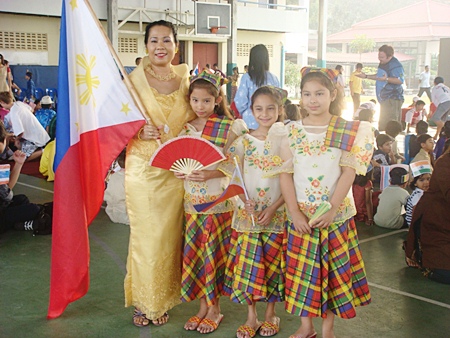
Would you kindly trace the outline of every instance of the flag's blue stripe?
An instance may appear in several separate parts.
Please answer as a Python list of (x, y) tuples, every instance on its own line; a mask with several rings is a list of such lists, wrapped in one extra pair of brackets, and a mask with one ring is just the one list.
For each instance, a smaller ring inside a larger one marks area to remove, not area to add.
[(66, 19), (65, 8), (65, 0), (62, 0), (62, 9), (60, 33), (60, 46), (59, 57), (58, 80), (58, 111), (56, 133), (56, 152), (54, 162), (54, 171), (56, 172), (58, 166), (70, 146), (70, 106), (68, 74), (67, 41)]
[(210, 206), (216, 202), (217, 201), (211, 201), (213, 202), (209, 202), (201, 204), (193, 205), (194, 209), (198, 212), (200, 212), (206, 209)]

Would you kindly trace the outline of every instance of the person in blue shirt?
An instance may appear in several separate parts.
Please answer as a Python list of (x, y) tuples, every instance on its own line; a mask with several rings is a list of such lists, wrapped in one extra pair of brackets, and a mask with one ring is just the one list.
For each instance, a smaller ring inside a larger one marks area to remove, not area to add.
[(249, 129), (253, 129), (254, 130), (258, 128), (258, 124), (253, 116), (251, 109), (251, 98), (254, 92), (259, 88), (265, 85), (271, 85), (277, 87), (281, 87), (278, 78), (273, 74), (269, 72), (269, 56), (267, 48), (262, 44), (257, 44), (250, 51), (250, 55), (248, 73), (246, 73), (242, 76), (241, 81), (234, 100), (237, 109), (247, 125)]
[(40, 102), (42, 108), (36, 111), (35, 116), (44, 129), (49, 133), (49, 126), (51, 121), (56, 114), (56, 113), (52, 108), (51, 110), (53, 102), (50, 96), (43, 96)]
[(27, 81), (27, 87), (25, 95), (25, 99), (26, 98), (28, 102), (35, 98), (35, 85), (33, 80), (32, 79), (32, 72), (28, 71), (27, 70), (25, 77), (25, 78)]
[(401, 108), (404, 101), (403, 91), (404, 75), (404, 71), (403, 67), (397, 58), (394, 57), (394, 50), (392, 46), (384, 45), (379, 48), (378, 58), (380, 62), (377, 73), (369, 75), (362, 72), (356, 76), (367, 79), (376, 80), (376, 93), (380, 106), (379, 131), (385, 131), (387, 122), (392, 120), (401, 121)]

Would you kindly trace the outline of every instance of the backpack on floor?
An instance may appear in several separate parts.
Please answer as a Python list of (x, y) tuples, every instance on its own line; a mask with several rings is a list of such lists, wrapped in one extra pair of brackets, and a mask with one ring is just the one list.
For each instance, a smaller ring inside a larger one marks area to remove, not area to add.
[(53, 202), (49, 202), (39, 206), (41, 207), (40, 211), (34, 220), (33, 225), (33, 235), (47, 235), (52, 233), (52, 224), (53, 206)]

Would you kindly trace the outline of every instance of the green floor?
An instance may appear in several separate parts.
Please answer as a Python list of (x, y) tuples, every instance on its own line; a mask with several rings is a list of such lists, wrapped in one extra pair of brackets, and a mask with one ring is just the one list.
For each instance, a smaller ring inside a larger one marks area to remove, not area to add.
[[(60, 318), (50, 321), (45, 319), (48, 303), (51, 236), (33, 236), (28, 232), (12, 231), (0, 236), (0, 337), (151, 337), (156, 338), (201, 337), (200, 333), (183, 331), (184, 322), (197, 311), (197, 303), (182, 304), (171, 310), (169, 323), (161, 327), (150, 326), (142, 329), (133, 326), (131, 322), (132, 308), (124, 308), (123, 286), (128, 240), (128, 226), (111, 223), (103, 210), (90, 227), (91, 261), (91, 285), (87, 295), (69, 306)], [(422, 277), (419, 271), (405, 267), (401, 244), (407, 234), (403, 231), (391, 232), (379, 228), (359, 225), (358, 230), (373, 300), (371, 305), (357, 309), (357, 318), (350, 320), (336, 319), (336, 337), (450, 337), (450, 286), (437, 284)], [(245, 320), (246, 308), (223, 298), (221, 307), (225, 318), (217, 331), (207, 337), (235, 337), (235, 330)], [(52, 199), (52, 184), (23, 174), (15, 189), (15, 193), (26, 193), (33, 202), (45, 202)], [(286, 313), (280, 303), (277, 311), (281, 319), (281, 330), (277, 337), (287, 337), (298, 329), (299, 319)], [(320, 333), (320, 319), (315, 319), (316, 329)], [(262, 305), (259, 311), (263, 315)]]

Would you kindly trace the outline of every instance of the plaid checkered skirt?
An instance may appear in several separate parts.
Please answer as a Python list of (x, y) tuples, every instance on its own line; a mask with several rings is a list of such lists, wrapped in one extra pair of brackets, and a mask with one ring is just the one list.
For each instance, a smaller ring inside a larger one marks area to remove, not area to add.
[(182, 274), (182, 279), (181, 300), (186, 302), (202, 298), (206, 299), (208, 306), (213, 305), (218, 297), (224, 295), (223, 288), (227, 257), (230, 245), (230, 241), (232, 212), (216, 214), (186, 214), (186, 222), (184, 238), (184, 248)]
[(245, 304), (251, 304), (255, 301), (275, 302), (279, 302), (283, 301), (284, 295), (284, 279), (281, 268), (282, 260), (282, 254), (283, 234), (263, 232), (259, 233), (239, 232), (232, 230), (231, 243), (231, 247), (228, 256), (225, 280), (225, 292), (230, 295), (230, 299), (234, 302)]
[(290, 313), (305, 317), (326, 317), (326, 311), (330, 310), (340, 318), (352, 318), (356, 315), (355, 306), (366, 305), (370, 303), (371, 299), (357, 236), (355, 223), (353, 218), (343, 222), (333, 223), (326, 229), (314, 229), (311, 234), (300, 234), (296, 232), (292, 224), (288, 224), (287, 231), (283, 245), (285, 256), (285, 270), (286, 286), (285, 309)]

